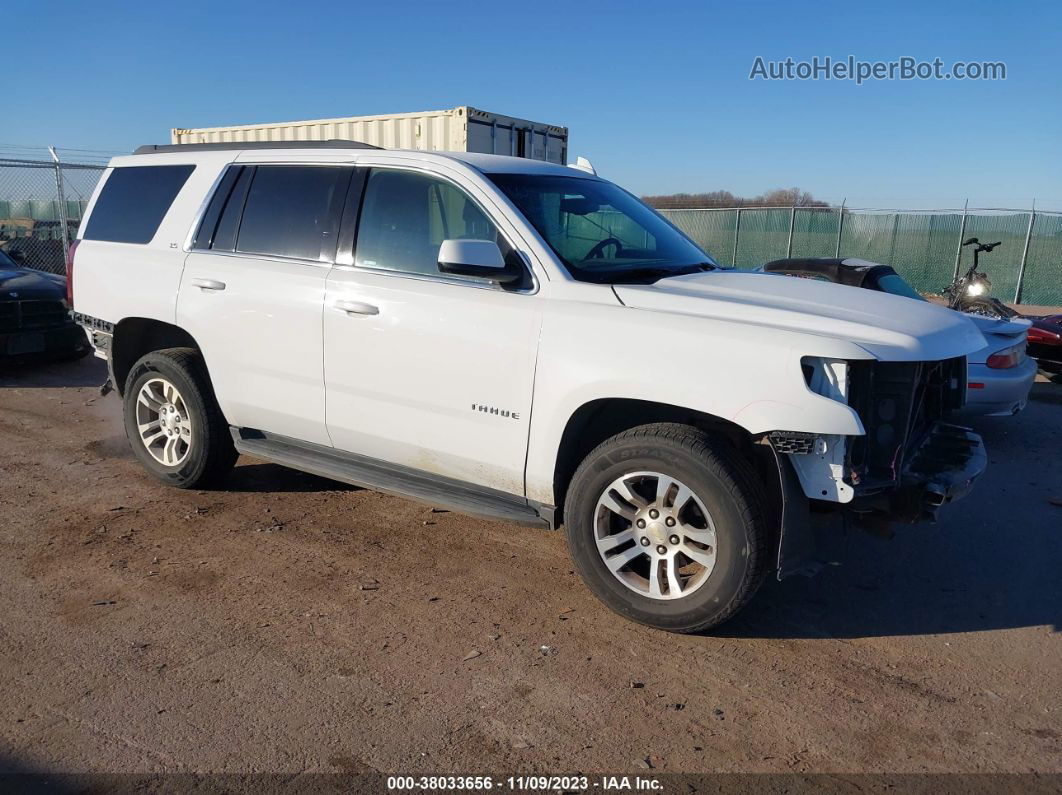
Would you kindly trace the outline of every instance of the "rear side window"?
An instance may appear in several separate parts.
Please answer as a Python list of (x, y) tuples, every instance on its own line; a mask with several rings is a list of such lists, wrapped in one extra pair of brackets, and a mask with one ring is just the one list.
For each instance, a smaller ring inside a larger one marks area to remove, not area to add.
[(352, 169), (348, 167), (310, 166), (258, 166), (250, 183), (236, 240), (236, 250), (241, 253), (258, 254), (313, 260), (330, 260), (334, 258), (340, 213)]
[(254, 166), (229, 166), (222, 176), (196, 231), (192, 245), (192, 249), (208, 249), (231, 252), (235, 249), (236, 236), (248, 189), (255, 170)]
[(243, 169), (239, 166), (229, 166), (223, 174), (207, 208), (201, 220), (192, 243), (192, 249), (208, 249), (213, 246), (221, 214)]
[(191, 165), (168, 165), (164, 166), (140, 166), (115, 168), (100, 192), (85, 231), (84, 238), (90, 240), (142, 244), (150, 242), (177, 194), (195, 168)]

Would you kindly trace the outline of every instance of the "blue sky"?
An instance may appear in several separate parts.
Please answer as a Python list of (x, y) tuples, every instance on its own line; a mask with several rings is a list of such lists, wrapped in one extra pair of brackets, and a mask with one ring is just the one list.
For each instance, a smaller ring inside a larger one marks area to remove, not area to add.
[[(295, 3), (274, 1), (182, 3), (60, 3), (6, 15), (4, 54), (7, 91), (0, 123), (0, 142), (126, 151), (144, 142), (165, 142), (173, 126), (204, 126), (438, 109), (462, 104), (570, 127), (570, 155), (587, 155), (602, 174), (641, 194), (722, 189), (748, 195), (794, 184), (830, 200), (862, 206), (912, 207), (997, 206), (1062, 208), (1062, 4), (1055, 2), (874, 3), (492, 2)], [(851, 55), (864, 60), (922, 59), (1005, 61), (1006, 81), (768, 82), (747, 79), (754, 60)]]

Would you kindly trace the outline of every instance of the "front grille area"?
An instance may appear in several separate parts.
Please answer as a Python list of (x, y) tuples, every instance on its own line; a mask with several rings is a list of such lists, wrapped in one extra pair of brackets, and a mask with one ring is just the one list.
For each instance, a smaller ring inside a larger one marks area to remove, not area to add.
[(62, 326), (71, 321), (63, 301), (54, 300), (24, 300), (22, 301), (8, 301), (0, 302), (0, 333), (8, 333), (24, 331), (45, 330)]
[(966, 361), (964, 356), (936, 362), (885, 362), (865, 361), (851, 362), (849, 366), (849, 405), (858, 412), (866, 432), (865, 436), (852, 438), (847, 451), (846, 472), (849, 483), (860, 493), (866, 494), (895, 486), (912, 457), (934, 429), (935, 424), (953, 410), (961, 407), (964, 401), (966, 384)]

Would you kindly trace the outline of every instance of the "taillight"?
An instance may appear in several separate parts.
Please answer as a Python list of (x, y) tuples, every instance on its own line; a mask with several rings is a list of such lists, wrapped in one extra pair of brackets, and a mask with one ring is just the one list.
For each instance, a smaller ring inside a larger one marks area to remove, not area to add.
[(1027, 331), (1028, 340), (1033, 342), (1049, 344), (1057, 344), (1062, 341), (1062, 334), (1056, 333), (1042, 328), (1032, 327)]
[(73, 300), (73, 295), (74, 257), (76, 249), (79, 243), (79, 239), (75, 239), (70, 242), (67, 253), (65, 265), (66, 267), (66, 298), (68, 306), (72, 309), (74, 305)]
[(1006, 369), (1014, 367), (1021, 363), (1025, 358), (1025, 353), (1026, 345), (1023, 341), (1021, 344), (1010, 347), (997, 352), (988, 357), (986, 363), (987, 367), (994, 369)]

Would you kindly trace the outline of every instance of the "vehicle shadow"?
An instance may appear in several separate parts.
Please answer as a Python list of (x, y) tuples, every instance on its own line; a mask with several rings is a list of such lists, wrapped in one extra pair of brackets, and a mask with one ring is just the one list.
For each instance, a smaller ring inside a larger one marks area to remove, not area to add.
[(1034, 383), (1030, 392), (1030, 400), (1035, 401), (1062, 405), (1062, 389), (1058, 388), (1062, 385), (1062, 376), (1055, 376), (1056, 382), (1044, 382)]
[(967, 498), (944, 508), (936, 525), (899, 526), (893, 539), (878, 538), (857, 530), (837, 531), (820, 540), (819, 557), (827, 563), (816, 577), (768, 581), (754, 600), (730, 622), (712, 632), (713, 636), (791, 638), (843, 638), (971, 632), (1046, 625), (1058, 632), (1062, 626), (1062, 507), (1062, 466), (1057, 446), (1062, 437), (1062, 408), (1053, 402), (1034, 401), (1017, 417), (988, 418), (972, 423), (985, 440), (990, 465)]
[(258, 493), (277, 492), (298, 493), (342, 491), (355, 491), (361, 488), (351, 485), (270, 463), (248, 463), (237, 466), (219, 487), (221, 491), (239, 493)]
[(71, 361), (63, 361), (32, 359), (22, 359), (15, 361), (0, 361), (0, 388), (52, 388), (97, 387), (103, 384), (107, 377), (107, 364), (95, 356), (89, 355), (80, 359)]

